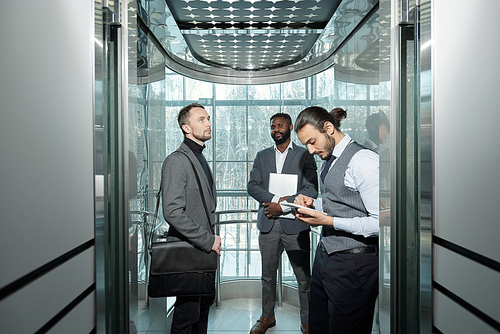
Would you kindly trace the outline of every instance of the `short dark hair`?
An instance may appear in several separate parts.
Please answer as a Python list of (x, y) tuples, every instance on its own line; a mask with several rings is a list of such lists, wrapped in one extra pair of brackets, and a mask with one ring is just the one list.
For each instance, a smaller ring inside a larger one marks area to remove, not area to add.
[(188, 124), (188, 122), (190, 115), (190, 110), (194, 108), (199, 108), (206, 109), (200, 104), (196, 103), (192, 103), (180, 109), (178, 116), (178, 123), (183, 133), (185, 134), (185, 133), (182, 127), (183, 125)]
[(270, 123), (272, 123), (274, 118), (280, 118), (278, 117), (285, 118), (287, 120), (289, 125), (293, 123), (292, 122), (290, 115), (285, 113), (277, 113), (270, 117)]
[(335, 108), (329, 112), (325, 109), (321, 107), (317, 106), (313, 106), (305, 109), (299, 114), (296, 120), (294, 128), (296, 132), (300, 131), (305, 125), (310, 124), (316, 127), (321, 133), (325, 133), (324, 124), (328, 121), (334, 125), (335, 129), (340, 130), (340, 121), (347, 117), (347, 111), (341, 108)]
[(382, 125), (386, 126), (388, 132), (389, 130), (390, 132), (390, 123), (385, 113), (381, 110), (377, 113), (372, 114), (367, 117), (365, 125), (367, 130), (370, 135), (374, 135), (376, 134), (378, 135), (380, 125), (381, 126)]

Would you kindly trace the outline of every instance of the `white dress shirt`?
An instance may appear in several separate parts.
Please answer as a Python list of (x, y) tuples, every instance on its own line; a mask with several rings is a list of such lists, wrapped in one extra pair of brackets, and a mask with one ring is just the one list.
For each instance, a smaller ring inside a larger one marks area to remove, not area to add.
[[(284, 151), (283, 153), (279, 151), (276, 145), (274, 145), (276, 164), (277, 174), (281, 174), (288, 152), (288, 151), (293, 149), (292, 141), (291, 140), (289, 144), (287, 147)], [(272, 200), (273, 203), (279, 203), (280, 196), (274, 196)], [(292, 209), (288, 207), (284, 207), (280, 205), (282, 209), (283, 212), (288, 212)]]
[[(364, 205), (368, 213), (368, 217), (364, 217), (344, 218), (334, 217), (333, 228), (344, 231), (357, 235), (361, 235), (365, 237), (375, 236), (379, 236), (379, 155), (368, 149), (358, 151), (352, 158), (348, 165), (344, 179), (344, 183), (347, 188), (353, 191), (359, 192)], [(350, 136), (346, 134), (344, 138), (334, 147), (332, 154), (338, 158), (347, 146), (352, 140)], [(322, 202), (320, 198), (314, 201), (315, 209), (322, 211)], [(336, 159), (330, 167), (330, 169), (335, 165)]]

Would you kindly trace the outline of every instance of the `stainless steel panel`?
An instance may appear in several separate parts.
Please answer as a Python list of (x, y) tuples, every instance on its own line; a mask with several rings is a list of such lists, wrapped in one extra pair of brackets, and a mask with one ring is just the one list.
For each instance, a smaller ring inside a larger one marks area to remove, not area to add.
[[(432, 53), (433, 137), (434, 235), (498, 262), (500, 258), (500, 245), (497, 240), (500, 233), (497, 209), (500, 193), (500, 178), (496, 177), (500, 163), (498, 144), (498, 126), (500, 119), (498, 111), (498, 85), (500, 74), (500, 65), (494, 56), (500, 52), (500, 41), (497, 36), (498, 28), (494, 21), (500, 8), (500, 2), (482, 0), (472, 3), (461, 1), (432, 1)], [(479, 281), (473, 272), (455, 276), (453, 281), (449, 275), (463, 269), (448, 266), (452, 264), (443, 261), (449, 260), (472, 269), (475, 265), (468, 266), (466, 261), (457, 260), (457, 255), (446, 254), (436, 246), (434, 270), (445, 288), (471, 301), (499, 320), (497, 310), (485, 310), (490, 300), (479, 301), (469, 295), (466, 286), (473, 292), (482, 293), (487, 290), (493, 297), (499, 293), (498, 283), (494, 283), (488, 274)], [(465, 310), (456, 302), (450, 301), (443, 303), (440, 293), (435, 291), (434, 310), (434, 325), (444, 332), (493, 332), (470, 312)], [(465, 24), (452, 28), (442, 19), (444, 15)], [(462, 45), (464, 40), (468, 41), (466, 46)]]
[[(1, 102), (0, 123), (0, 161), (1, 179), (0, 210), (5, 231), (0, 236), (0, 246), (14, 256), (1, 256), (0, 266), (5, 269), (0, 276), (0, 286), (4, 286), (93, 238), (93, 158), (92, 138), (93, 134), (92, 113), (93, 38), (92, 3), (68, 3), (67, 11), (81, 14), (70, 22), (59, 11), (47, 9), (60, 8), (59, 1), (40, 2), (29, 1), (22, 4), (17, 2), (2, 2), (0, 13), (1, 46), (0, 50), (0, 98)], [(27, 13), (31, 24), (21, 24), (16, 18), (18, 13)], [(78, 36), (71, 35), (74, 30), (81, 31)], [(36, 253), (26, 248), (29, 243)]]
[(436, 291), (434, 293), (434, 325), (440, 332), (445, 333), (468, 334), (472, 333), (491, 334), (496, 334), (499, 332), (491, 327), (444, 295)]
[[(500, 54), (500, 40), (498, 36), (498, 27), (494, 22), (500, 9), (500, 2), (483, 0), (470, 3), (462, 1), (436, 1), (433, 5), (433, 50), (435, 139), (435, 213), (436, 217), (435, 234), (447, 240), (500, 262), (500, 244), (497, 239), (500, 234), (497, 209), (500, 196), (500, 178), (496, 176), (500, 165), (499, 134), (500, 115), (498, 105), (498, 88), (500, 84), (500, 64), (494, 56)], [(438, 20), (444, 15), (454, 18), (457, 22), (468, 22), (452, 29), (444, 20)], [(462, 46), (464, 40), (468, 40), (467, 47)]]
[(494, 319), (500, 320), (500, 289), (492, 288), (497, 286), (500, 281), (500, 273), (483, 265), (469, 259), (445, 248), (438, 245), (434, 245), (434, 281), (438, 283), (473, 306)]
[(92, 333), (95, 328), (95, 294), (93, 293), (83, 300), (69, 313), (58, 323), (50, 330), (50, 334), (65, 334), (73, 332), (77, 329), (83, 333)]
[[(35, 333), (45, 325), (55, 316), (71, 303), (75, 299), (94, 283), (94, 274), (92, 268), (94, 257), (94, 249), (90, 248), (82, 253), (59, 266), (8, 297), (0, 302), (1, 327), (2, 333)], [(94, 315), (90, 313), (85, 314), (90, 317), (83, 319), (84, 315), (82, 313), (82, 321), (93, 322)], [(73, 327), (68, 327), (65, 332), (72, 332)]]
[(419, 96), (417, 96), (419, 108), (419, 117), (420, 123), (419, 134), (420, 156), (419, 180), (420, 184), (420, 329), (421, 333), (432, 333), (432, 291), (431, 287), (432, 281), (432, 198), (433, 185), (432, 170), (432, 114), (431, 93), (432, 89), (431, 62), (431, 0), (421, 0), (415, 20), (417, 29), (418, 42), (419, 62), (418, 72), (419, 76)]

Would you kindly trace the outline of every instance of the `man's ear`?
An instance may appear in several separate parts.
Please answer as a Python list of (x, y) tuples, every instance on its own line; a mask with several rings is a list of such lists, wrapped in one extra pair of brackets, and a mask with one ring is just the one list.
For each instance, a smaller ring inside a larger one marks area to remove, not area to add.
[(327, 133), (329, 135), (333, 135), (335, 131), (335, 128), (331, 122), (327, 121), (324, 123), (324, 127), (325, 133)]
[(183, 127), (182, 128), (186, 134), (191, 133), (191, 130), (189, 126), (185, 124), (181, 126)]

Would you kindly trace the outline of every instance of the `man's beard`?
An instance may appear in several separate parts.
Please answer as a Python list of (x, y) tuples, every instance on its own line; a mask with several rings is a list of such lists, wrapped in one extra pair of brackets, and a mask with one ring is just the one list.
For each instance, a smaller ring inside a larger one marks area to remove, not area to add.
[(291, 135), (291, 131), (288, 129), (282, 132), (281, 133), (281, 137), (280, 139), (276, 139), (276, 133), (272, 133), (271, 135), (276, 144), (280, 144), (284, 143), (289, 139)]
[(323, 152), (328, 152), (328, 155), (323, 159), (322, 157), (322, 160), (327, 160), (332, 156), (333, 150), (335, 146), (335, 141), (333, 137), (330, 137), (326, 132), (324, 133), (326, 140), (326, 141), (325, 145), (323, 149)]
[(202, 135), (195, 135), (193, 132), (193, 137), (200, 141), (204, 142), (211, 139), (211, 134), (205, 134), (205, 133)]

